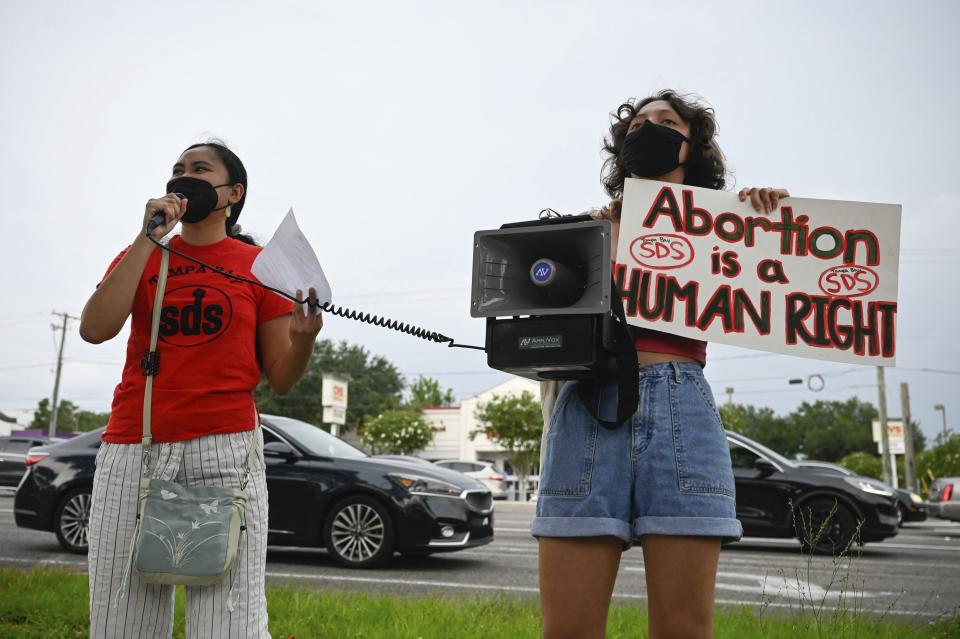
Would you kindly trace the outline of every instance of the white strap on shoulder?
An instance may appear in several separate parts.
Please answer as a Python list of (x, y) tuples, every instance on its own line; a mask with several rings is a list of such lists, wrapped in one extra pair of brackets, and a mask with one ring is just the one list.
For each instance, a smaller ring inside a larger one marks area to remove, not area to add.
[[(161, 251), (162, 255), (159, 272), (159, 276), (152, 314), (149, 352), (153, 358), (156, 358), (160, 316), (162, 309), (162, 304), (168, 272), (169, 252), (163, 247)], [(143, 429), (142, 443), (145, 454), (152, 442), (151, 416), (152, 412), (152, 391), (154, 371), (150, 371), (147, 375), (143, 406), (143, 417), (142, 421)]]

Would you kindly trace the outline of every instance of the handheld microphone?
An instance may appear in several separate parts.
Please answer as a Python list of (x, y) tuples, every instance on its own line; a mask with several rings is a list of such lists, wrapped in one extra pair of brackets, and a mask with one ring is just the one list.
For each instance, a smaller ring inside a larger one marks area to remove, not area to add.
[[(163, 224), (165, 220), (165, 215), (163, 211), (161, 211), (154, 214), (147, 223), (145, 233), (149, 235), (159, 226)], [(182, 200), (186, 197), (180, 193), (173, 193), (177, 198)]]

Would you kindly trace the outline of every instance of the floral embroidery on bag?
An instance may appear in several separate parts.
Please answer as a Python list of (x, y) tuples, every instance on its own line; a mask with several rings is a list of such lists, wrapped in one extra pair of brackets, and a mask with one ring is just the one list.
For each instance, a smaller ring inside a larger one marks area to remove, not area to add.
[(217, 521), (200, 522), (196, 520), (191, 522), (191, 526), (188, 530), (175, 531), (163, 521), (155, 517), (148, 516), (147, 519), (152, 520), (167, 530), (158, 532), (145, 528), (143, 532), (158, 540), (166, 552), (168, 560), (173, 568), (179, 568), (189, 563), (193, 558), (194, 554), (200, 546), (216, 538), (226, 536), (226, 533), (218, 533), (199, 539), (195, 532), (200, 531), (207, 526), (216, 526), (222, 523)]

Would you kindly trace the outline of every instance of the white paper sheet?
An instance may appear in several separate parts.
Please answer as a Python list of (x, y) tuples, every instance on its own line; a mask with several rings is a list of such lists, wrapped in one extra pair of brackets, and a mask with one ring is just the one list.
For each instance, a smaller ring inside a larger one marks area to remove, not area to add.
[(332, 302), (332, 292), (316, 254), (297, 224), (292, 208), (291, 208), (269, 241), (255, 260), (252, 267), (252, 273), (263, 283), (293, 295), (300, 289), (304, 298), (307, 296), (309, 288), (315, 288), (318, 299), (321, 305)]

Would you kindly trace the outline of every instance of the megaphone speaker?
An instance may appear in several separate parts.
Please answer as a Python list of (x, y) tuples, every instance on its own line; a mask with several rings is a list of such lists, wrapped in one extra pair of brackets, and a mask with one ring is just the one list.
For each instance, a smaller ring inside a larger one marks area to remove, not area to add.
[(478, 317), (590, 314), (606, 313), (611, 307), (610, 222), (605, 220), (596, 221), (585, 218), (558, 218), (507, 226), (497, 230), (477, 231), (474, 236), (471, 316)]

